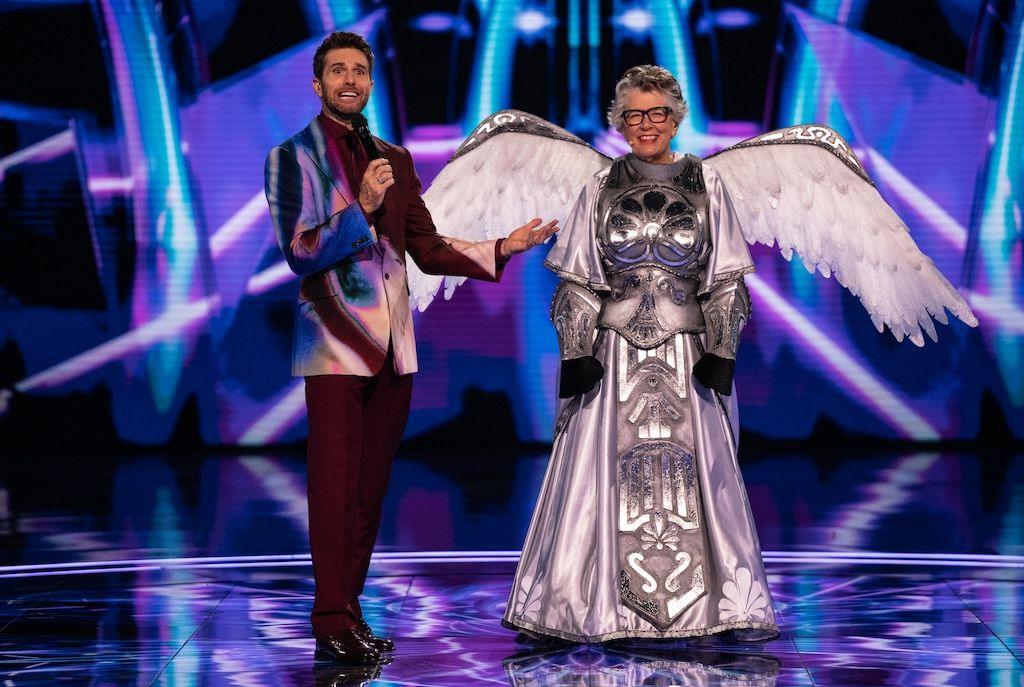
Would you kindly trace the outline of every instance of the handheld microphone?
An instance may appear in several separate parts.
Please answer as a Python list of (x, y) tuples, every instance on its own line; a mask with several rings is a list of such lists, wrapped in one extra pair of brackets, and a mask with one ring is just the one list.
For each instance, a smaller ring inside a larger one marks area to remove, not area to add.
[(351, 120), (354, 130), (359, 140), (367, 154), (369, 160), (380, 158), (381, 156), (373, 140), (368, 127), (368, 122), (365, 116), (360, 113), (352, 115)]

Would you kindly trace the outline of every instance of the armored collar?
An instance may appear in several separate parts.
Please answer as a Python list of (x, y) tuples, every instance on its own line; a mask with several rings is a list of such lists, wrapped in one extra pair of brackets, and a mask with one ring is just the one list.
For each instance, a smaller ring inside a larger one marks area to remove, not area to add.
[[(675, 176), (663, 183), (670, 184), (685, 191), (693, 193), (702, 193), (706, 191), (703, 177), (701, 159), (688, 153), (684, 158), (685, 163)], [(616, 159), (611, 166), (606, 182), (606, 186), (613, 189), (623, 189), (632, 187), (646, 180), (630, 161), (628, 156), (623, 156)]]

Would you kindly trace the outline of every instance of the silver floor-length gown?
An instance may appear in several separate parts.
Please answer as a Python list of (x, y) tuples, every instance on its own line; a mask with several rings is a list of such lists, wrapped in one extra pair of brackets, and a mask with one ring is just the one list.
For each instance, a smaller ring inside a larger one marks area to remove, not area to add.
[[(654, 347), (640, 348), (623, 336), (624, 327), (598, 326), (593, 355), (604, 365), (603, 379), (589, 392), (560, 401), (552, 455), (525, 541), (504, 617), (504, 626), (580, 642), (597, 642), (621, 638), (678, 638), (742, 629), (746, 639), (768, 639), (778, 633), (751, 511), (737, 461), (738, 424), (735, 394), (723, 396), (702, 386), (690, 372), (708, 343), (704, 332), (678, 331)], [(609, 173), (606, 169), (588, 183), (546, 263), (565, 280), (614, 297), (614, 279), (597, 237), (609, 215), (600, 204)], [(718, 177), (705, 169), (706, 200), (698, 226), (708, 244), (690, 295), (704, 297), (722, 284), (739, 280), (754, 269), (729, 199)], [(641, 175), (641, 202), (649, 190), (672, 195), (670, 179), (687, 158), (668, 165), (649, 165), (629, 156), (631, 168)], [(663, 197), (640, 209), (638, 222), (665, 221)], [(649, 302), (664, 310), (664, 300)]]

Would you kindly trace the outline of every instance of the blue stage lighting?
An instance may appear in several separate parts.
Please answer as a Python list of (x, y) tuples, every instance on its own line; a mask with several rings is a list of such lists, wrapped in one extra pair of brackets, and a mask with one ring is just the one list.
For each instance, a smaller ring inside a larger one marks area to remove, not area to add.
[(641, 7), (634, 6), (624, 11), (612, 20), (613, 25), (619, 27), (627, 32), (639, 37), (648, 35), (653, 25), (653, 18), (649, 10)]
[[(1019, 184), (1024, 168), (1020, 153), (1024, 139), (1024, 7), (1017, 7), (1005, 50), (1002, 91), (999, 98), (989, 167), (984, 186), (985, 195), (978, 227), (983, 284), (999, 304), (999, 309), (1009, 315), (1018, 312), (1024, 298), (1024, 279), (1021, 274), (1021, 229), (1024, 223), (1021, 213), (1024, 195)], [(1012, 404), (1018, 409), (1024, 407), (1024, 338), (1009, 328), (1001, 328), (990, 334), (996, 359)]]
[(515, 26), (517, 0), (492, 0), (481, 22), (464, 122), (465, 132), (469, 132), (481, 121), (496, 111), (508, 106), (511, 89), (512, 66), (517, 33), (509, 30), (510, 25)]
[(681, 150), (685, 140), (692, 140), (693, 133), (707, 133), (707, 117), (701, 95), (694, 51), (692, 30), (687, 19), (694, 0), (649, 0), (649, 11), (658, 30), (651, 32), (655, 61), (675, 75), (689, 103), (690, 113), (680, 126), (682, 135), (673, 140), (673, 150)]
[(555, 20), (540, 9), (534, 7), (522, 10), (518, 12), (515, 18), (514, 24), (517, 30), (523, 35), (527, 37), (532, 37), (536, 36), (554, 24)]

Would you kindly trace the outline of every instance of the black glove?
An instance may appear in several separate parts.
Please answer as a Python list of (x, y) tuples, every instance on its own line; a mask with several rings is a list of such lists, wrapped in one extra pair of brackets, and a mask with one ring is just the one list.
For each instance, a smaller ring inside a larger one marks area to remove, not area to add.
[(562, 361), (559, 385), (559, 397), (564, 398), (571, 398), (579, 394), (588, 392), (603, 378), (604, 372), (603, 364), (592, 356), (585, 356)]
[(726, 396), (731, 394), (735, 364), (734, 360), (722, 357), (712, 353), (705, 353), (693, 367), (693, 376), (704, 386)]

